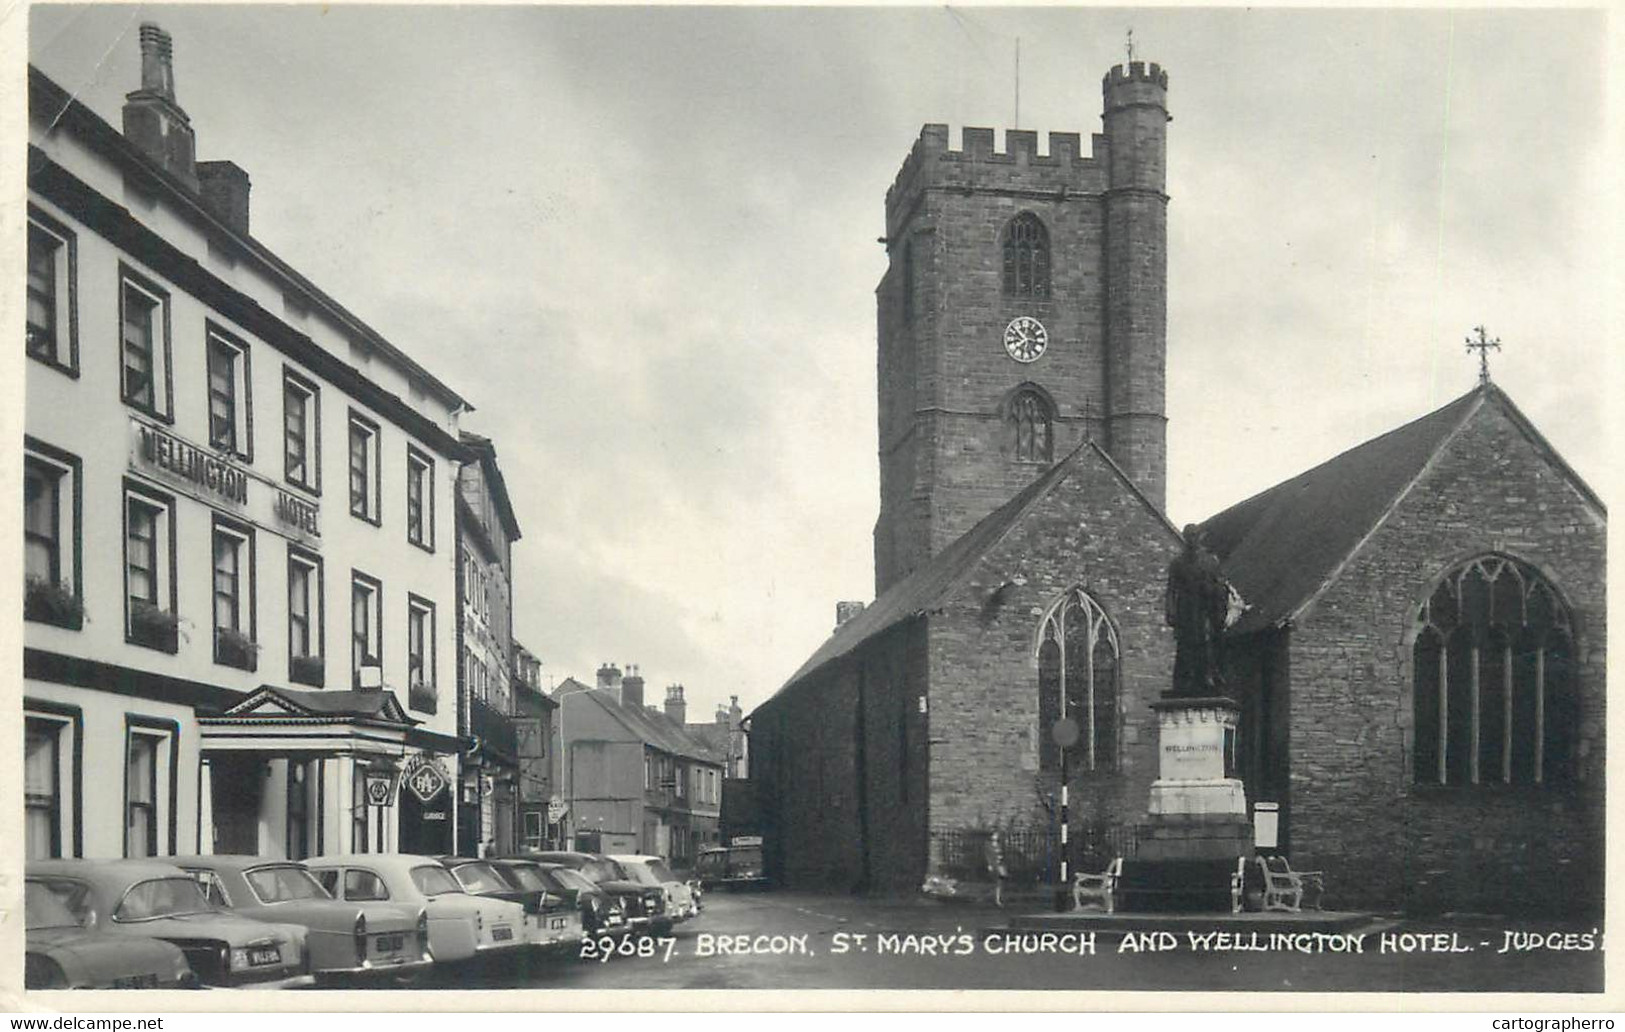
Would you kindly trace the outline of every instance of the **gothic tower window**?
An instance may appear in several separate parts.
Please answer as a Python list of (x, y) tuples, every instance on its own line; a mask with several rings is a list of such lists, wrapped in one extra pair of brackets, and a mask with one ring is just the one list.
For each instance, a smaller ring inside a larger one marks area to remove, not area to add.
[(1510, 784), (1541, 785), (1574, 778), (1579, 714), (1572, 619), (1567, 607), (1550, 584), (1531, 566), (1503, 556), (1485, 555), (1452, 569), (1421, 608), (1413, 653), (1415, 722), (1414, 777), (1418, 784), (1461, 785)]
[(1081, 734), (1068, 759), (1072, 770), (1110, 770), (1116, 767), (1117, 740), (1119, 647), (1115, 632), (1105, 613), (1091, 595), (1074, 588), (1044, 616), (1039, 637), (1039, 719), (1040, 767), (1044, 770), (1059, 770), (1062, 753), (1050, 734), (1055, 721), (1065, 716), (1077, 722)]
[(1017, 461), (1046, 463), (1052, 460), (1052, 416), (1049, 402), (1038, 391), (1026, 389), (1016, 394), (1008, 404), (1006, 419), (1013, 437), (1013, 455)]
[(1021, 297), (1048, 298), (1050, 294), (1050, 248), (1047, 230), (1037, 216), (1025, 211), (1010, 221), (1004, 233), (1003, 254), (1003, 291), (1005, 295)]

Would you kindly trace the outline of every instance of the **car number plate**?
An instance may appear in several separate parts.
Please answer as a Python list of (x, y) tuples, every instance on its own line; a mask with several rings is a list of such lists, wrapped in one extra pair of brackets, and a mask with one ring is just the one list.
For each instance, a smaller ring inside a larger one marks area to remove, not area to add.
[(157, 974), (147, 974), (117, 978), (113, 983), (114, 989), (141, 989), (158, 988), (159, 980)]
[(513, 929), (504, 926), (494, 927), (492, 931), (492, 937), (494, 941), (505, 941), (513, 939)]
[(378, 953), (388, 954), (400, 952), (404, 945), (404, 933), (395, 933), (394, 934), (378, 935), (375, 941), (375, 948)]
[(272, 965), (281, 963), (280, 949), (274, 947), (265, 947), (251, 948), (248, 953), (249, 965), (258, 966)]

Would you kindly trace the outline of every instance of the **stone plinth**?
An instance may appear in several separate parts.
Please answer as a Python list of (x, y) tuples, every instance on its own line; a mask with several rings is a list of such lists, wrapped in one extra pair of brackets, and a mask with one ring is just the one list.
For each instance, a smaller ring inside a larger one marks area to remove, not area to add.
[(1243, 783), (1232, 775), (1238, 707), (1232, 700), (1221, 698), (1164, 699), (1153, 705), (1159, 714), (1159, 779), (1151, 785), (1147, 821), (1139, 827), (1138, 859), (1146, 861), (1224, 860), (1250, 855), (1253, 843)]

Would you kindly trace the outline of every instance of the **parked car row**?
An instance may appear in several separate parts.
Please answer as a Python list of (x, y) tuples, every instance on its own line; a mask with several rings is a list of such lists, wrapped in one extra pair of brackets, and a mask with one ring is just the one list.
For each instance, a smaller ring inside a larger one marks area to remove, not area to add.
[(399, 980), (481, 956), (513, 956), (571, 952), (585, 935), (668, 934), (674, 925), (699, 913), (698, 893), (674, 877), (660, 858), (560, 852), (484, 859), (386, 854), (331, 855), (298, 861), (231, 855), (162, 857), (150, 860), (55, 860), (30, 862), (26, 868), (26, 988), (270, 988)]

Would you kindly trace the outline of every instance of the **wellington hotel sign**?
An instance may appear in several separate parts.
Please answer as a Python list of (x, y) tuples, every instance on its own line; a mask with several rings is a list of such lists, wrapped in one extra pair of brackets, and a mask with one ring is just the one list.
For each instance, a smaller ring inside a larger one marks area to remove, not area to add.
[(314, 502), (285, 490), (272, 481), (211, 450), (193, 444), (157, 426), (132, 418), (130, 434), (130, 469), (169, 484), (204, 503), (237, 511), (243, 518), (282, 535), (308, 541), (320, 539), (319, 506)]

